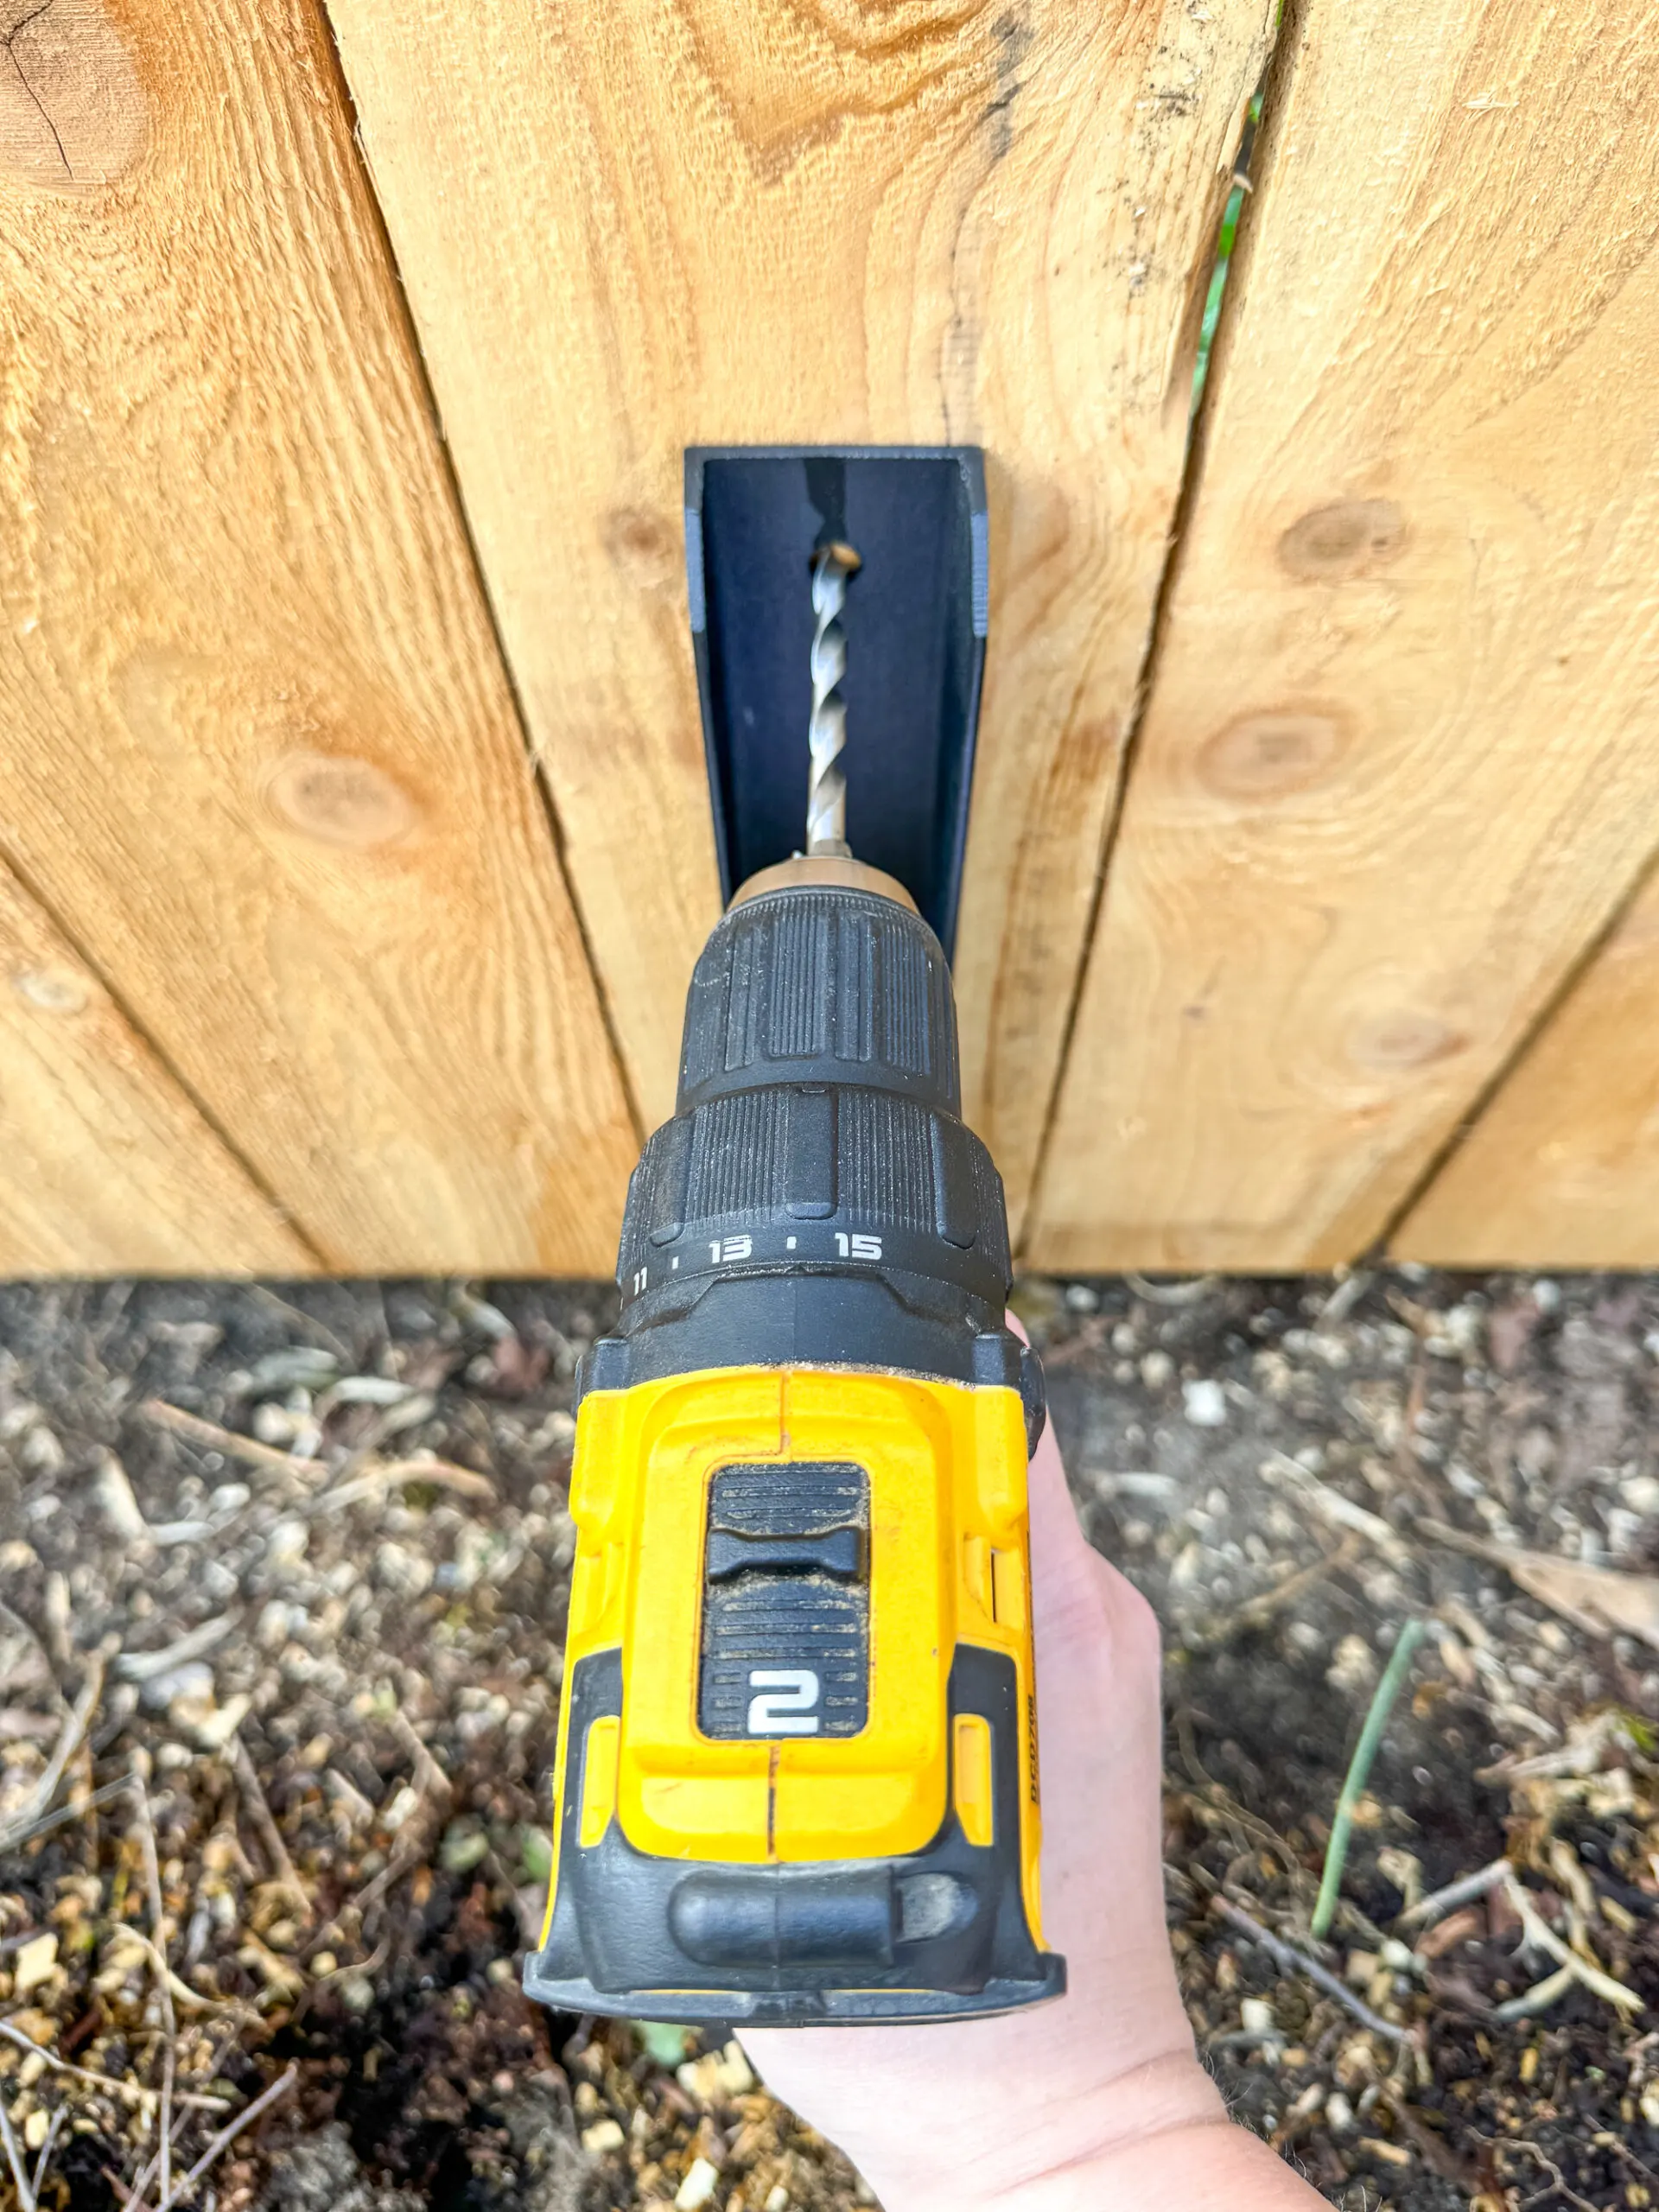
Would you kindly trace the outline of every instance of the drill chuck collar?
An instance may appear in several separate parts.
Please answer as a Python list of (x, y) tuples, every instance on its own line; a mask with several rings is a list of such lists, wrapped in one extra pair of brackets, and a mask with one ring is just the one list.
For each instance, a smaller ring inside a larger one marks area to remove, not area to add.
[(1045, 1416), (1040, 1365), (1004, 1323), (1011, 1262), (1001, 1181), (986, 1148), (962, 1122), (956, 1019), (947, 965), (933, 931), (898, 899), (846, 882), (817, 882), (811, 861), (779, 872), (796, 880), (736, 900), (703, 948), (689, 990), (676, 1116), (651, 1139), (630, 1183), (618, 1263), (624, 1302), (617, 1333), (597, 1341), (584, 1363), (577, 1388), (617, 1389), (644, 1381), (719, 1366), (828, 1364), (901, 1371), (1020, 1390), (1033, 1448)]

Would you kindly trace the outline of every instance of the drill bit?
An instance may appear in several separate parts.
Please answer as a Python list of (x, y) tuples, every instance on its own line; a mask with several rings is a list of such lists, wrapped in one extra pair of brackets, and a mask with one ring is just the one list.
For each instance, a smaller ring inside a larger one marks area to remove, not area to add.
[(810, 655), (812, 698), (809, 732), (810, 760), (806, 849), (809, 855), (851, 856), (845, 834), (845, 779), (837, 761), (845, 744), (845, 706), (838, 690), (846, 670), (846, 639), (839, 618), (845, 601), (847, 580), (860, 565), (858, 554), (848, 544), (834, 543), (820, 547), (812, 556), (811, 595), (816, 620)]

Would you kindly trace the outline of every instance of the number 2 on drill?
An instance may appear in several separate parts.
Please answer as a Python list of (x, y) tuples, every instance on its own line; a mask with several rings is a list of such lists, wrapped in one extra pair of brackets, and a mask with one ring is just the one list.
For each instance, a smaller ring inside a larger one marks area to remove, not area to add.
[(818, 1732), (819, 1719), (815, 1710), (820, 1695), (820, 1680), (817, 1672), (804, 1668), (752, 1670), (747, 1680), (752, 1691), (762, 1693), (751, 1698), (747, 1716), (747, 1731), (750, 1735), (808, 1734)]

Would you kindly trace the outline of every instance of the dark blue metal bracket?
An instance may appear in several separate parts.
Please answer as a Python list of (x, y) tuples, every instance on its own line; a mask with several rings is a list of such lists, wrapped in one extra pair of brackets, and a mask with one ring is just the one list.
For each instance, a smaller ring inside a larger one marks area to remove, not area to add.
[(855, 548), (862, 563), (849, 586), (845, 607), (847, 836), (855, 855), (903, 881), (949, 953), (955, 937), (989, 605), (988, 524), (982, 453), (976, 447), (928, 448), (691, 448), (685, 454), (685, 523), (690, 608), (723, 892), (802, 849), (808, 780), (811, 555), (817, 545), (840, 540)]

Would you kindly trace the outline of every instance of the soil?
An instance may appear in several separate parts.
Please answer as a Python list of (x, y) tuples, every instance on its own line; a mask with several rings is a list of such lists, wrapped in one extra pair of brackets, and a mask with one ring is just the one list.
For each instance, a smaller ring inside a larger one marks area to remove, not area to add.
[[(0, 2090), (19, 2164), (0, 2157), (0, 2206), (162, 2208), (162, 2110), (171, 2183), (210, 2153), (194, 2201), (215, 2212), (391, 2212), (704, 2202), (728, 2212), (839, 2212), (871, 2198), (847, 2164), (755, 2082), (741, 2052), (670, 2031), (548, 2016), (522, 1999), (518, 1971), (540, 1916), (568, 1570), (571, 1375), (613, 1296), (598, 1286), (145, 1284), (0, 1289)], [(1054, 1417), (1088, 1533), (1153, 1599), (1166, 1635), (1168, 1917), (1194, 2030), (1238, 2118), (1270, 2139), (1335, 2203), (1370, 2212), (1659, 2203), (1659, 1649), (1658, 1281), (1392, 1274), (1300, 1281), (1023, 1282), (1015, 1301), (1045, 1355)], [(1424, 1626), (1358, 1802), (1329, 1939), (1308, 1932), (1339, 1790), (1389, 1654), (1409, 1621)], [(1503, 1861), (1477, 1897), (1413, 1917), (1419, 1898)], [(1618, 1572), (1616, 1625), (1581, 1576), (1585, 1566)]]

